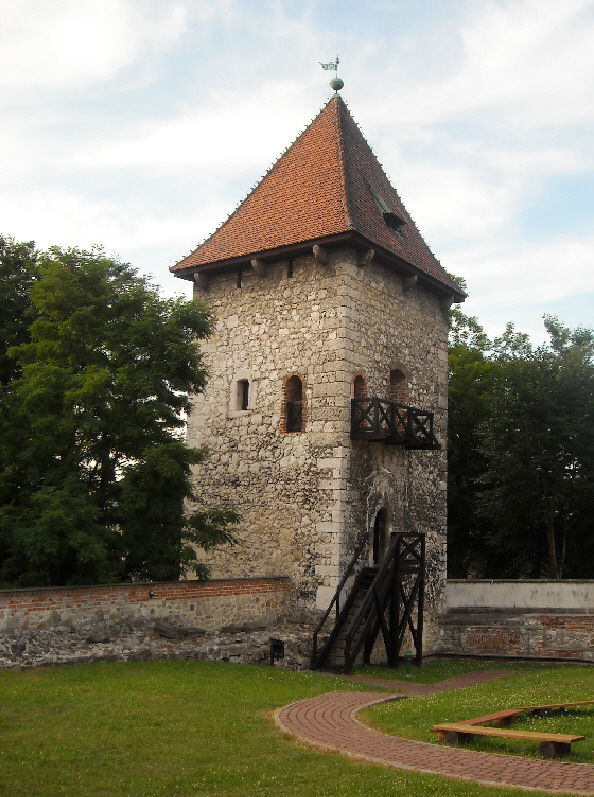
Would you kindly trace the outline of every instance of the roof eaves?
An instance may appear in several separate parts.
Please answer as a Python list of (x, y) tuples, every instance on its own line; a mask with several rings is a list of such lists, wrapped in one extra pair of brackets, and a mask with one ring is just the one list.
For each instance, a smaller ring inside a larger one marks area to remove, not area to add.
[(429, 287), (432, 291), (444, 297), (449, 296), (453, 297), (456, 302), (463, 302), (467, 295), (462, 291), (452, 282), (447, 283), (429, 273), (425, 270), (413, 264), (389, 250), (371, 241), (367, 241), (374, 249), (374, 260), (389, 268), (400, 272), (404, 275), (416, 276), (419, 282)]
[(455, 302), (463, 302), (467, 295), (453, 283), (449, 284), (435, 277), (389, 250), (370, 240), (355, 230), (347, 231), (268, 250), (249, 253), (236, 257), (179, 269), (175, 276), (192, 281), (197, 273), (214, 274), (228, 273), (250, 264), (255, 257), (266, 262), (283, 259), (310, 253), (313, 246), (317, 244), (326, 246), (348, 244), (359, 250), (373, 248), (375, 260), (390, 269), (406, 275), (413, 275), (433, 292), (445, 297), (452, 297)]
[(367, 245), (359, 234), (351, 230), (341, 232), (319, 237), (267, 250), (260, 250), (225, 259), (202, 264), (192, 264), (176, 270), (176, 276), (183, 279), (192, 280), (195, 273), (204, 273), (213, 274), (231, 271), (240, 266), (250, 263), (252, 259), (257, 258), (266, 262), (310, 253), (315, 244), (327, 246), (334, 244), (351, 243), (357, 248), (363, 248)]

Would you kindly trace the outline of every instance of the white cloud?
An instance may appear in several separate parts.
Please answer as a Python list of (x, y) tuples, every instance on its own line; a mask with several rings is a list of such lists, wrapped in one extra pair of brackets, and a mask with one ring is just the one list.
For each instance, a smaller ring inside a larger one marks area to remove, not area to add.
[(114, 79), (122, 69), (148, 54), (154, 54), (167, 47), (182, 34), (186, 26), (186, 10), (181, 2), (141, 3), (127, 0), (1, 0), (2, 24), (0, 28), (0, 89), (14, 100), (22, 102), (22, 90), (33, 89), (59, 90), (80, 89), (90, 84)]
[(518, 235), (518, 225), (522, 223), (522, 214), (546, 188), (548, 177), (580, 175), (588, 165), (586, 154), (543, 145), (530, 150), (512, 146), (506, 149), (498, 143), (456, 144), (445, 141), (442, 148), (437, 147), (413, 159), (389, 149), (385, 140), (381, 146), (386, 156), (381, 158), (388, 175), (403, 199), (405, 205), (430, 243), (436, 241), (449, 248), (464, 241), (471, 245), (480, 240), (497, 248), (496, 236), (504, 235), (507, 240)]
[(392, 181), (398, 189), (405, 205), (429, 243), (439, 240), (442, 245), (461, 241), (474, 242), (490, 238), (503, 228), (508, 226), (515, 212), (517, 196), (511, 186), (505, 183), (489, 182), (481, 171), (470, 169), (460, 161), (451, 164), (426, 161), (407, 162), (401, 158), (399, 166), (389, 170)]
[[(398, 61), (398, 54), (383, 75), (382, 84), (387, 99), (377, 111), (377, 118), (411, 124), (415, 127), (452, 121), (473, 120), (486, 127), (505, 129), (511, 124), (516, 131), (533, 131), (539, 124), (562, 128), (594, 118), (594, 95), (590, 89), (594, 80), (594, 10), (591, 0), (566, 0), (562, 4), (539, 0), (489, 0), (467, 5), (468, 13), (461, 21), (457, 37), (450, 33), (449, 46), (435, 56), (424, 54), (432, 69), (428, 78), (420, 82), (418, 73), (406, 68)], [(417, 50), (424, 53), (423, 42), (419, 42)]]
[(493, 0), (446, 4), (430, 0), (421, 12), (412, 0), (376, 4), (389, 23), (369, 36), (375, 15), (367, 6), (331, 15), (332, 2), (265, 0), (0, 0), (0, 93), (6, 105), (0, 135), (5, 189), (0, 195), (2, 231), (22, 239), (35, 237), (39, 243), (87, 246), (96, 241), (168, 281), (167, 268), (214, 230), (326, 101), (328, 77), (317, 64), (340, 53), (345, 99), (427, 240), (446, 268), (469, 279), (472, 305), (493, 318), (536, 309), (538, 303), (592, 289), (590, 270), (591, 235), (544, 244), (527, 238), (518, 223), (550, 176), (579, 175), (594, 165), (591, 143), (594, 114), (594, 6), (591, 0)]
[(594, 56), (591, 44), (594, 34), (594, 16), (590, 0), (566, 0), (562, 3), (543, 2), (539, 0), (524, 0), (524, 2), (489, 2), (477, 7), (470, 21), (462, 28), (461, 35), (466, 55), (464, 75), (454, 80), (448, 91), (448, 98), (457, 108), (507, 105), (510, 112), (519, 113), (519, 123), (565, 125), (593, 117), (594, 101), (590, 88), (594, 72)]
[(113, 201), (88, 198), (81, 194), (58, 189), (39, 189), (34, 192), (15, 189), (10, 196), (0, 194), (0, 217), (5, 228), (0, 231), (19, 240), (35, 239), (39, 247), (46, 248), (51, 245), (89, 247), (97, 243), (121, 252), (136, 248), (175, 244), (178, 250), (177, 257), (181, 258), (188, 247), (198, 242), (189, 240), (188, 236), (202, 238), (209, 234), (229, 212), (229, 208), (219, 201), (203, 202), (199, 208), (189, 207), (186, 212), (172, 211), (157, 206), (157, 210), (131, 207), (124, 213), (116, 197)]
[(557, 314), (559, 305), (563, 303), (562, 319), (570, 327), (581, 325), (592, 327), (594, 320), (592, 309), (586, 311), (580, 297), (594, 294), (594, 273), (591, 267), (591, 252), (594, 245), (594, 237), (577, 241), (559, 240), (545, 244), (502, 239), (498, 244), (491, 240), (488, 245), (450, 250), (445, 265), (455, 274), (463, 275), (468, 281), (469, 296), (462, 308), (466, 314), (476, 316), (490, 337), (501, 335), (507, 322), (512, 321), (517, 329), (527, 333), (535, 344), (545, 342), (547, 338), (542, 319), (545, 313)]
[(501, 242), (499, 246), (492, 245), (458, 250), (456, 267), (468, 278), (470, 295), (483, 294), (482, 303), (504, 304), (507, 308), (538, 306), (574, 295), (594, 292), (594, 272), (591, 267), (594, 236), (577, 241), (559, 240), (539, 244), (534, 242), (520, 244), (517, 240)]
[(186, 108), (174, 118), (152, 120), (124, 132), (123, 136), (107, 138), (103, 134), (98, 141), (86, 141), (66, 156), (65, 167), (76, 169), (135, 169), (140, 167), (153, 171), (185, 169), (190, 166), (218, 175), (220, 179), (231, 177), (239, 170), (243, 172), (266, 167), (295, 136), (309, 112), (297, 86), (273, 81), (265, 81), (254, 95), (244, 96), (222, 90), (210, 93), (207, 102), (198, 107)]

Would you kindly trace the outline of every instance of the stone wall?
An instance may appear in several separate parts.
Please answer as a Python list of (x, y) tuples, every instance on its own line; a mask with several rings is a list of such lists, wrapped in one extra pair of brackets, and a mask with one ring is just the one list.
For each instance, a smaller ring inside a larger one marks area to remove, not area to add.
[[(360, 268), (354, 249), (331, 249), (328, 265), (321, 265), (311, 255), (267, 264), (265, 271), (211, 275), (207, 292), (196, 287), (196, 295), (208, 301), (216, 315), (216, 332), (202, 347), (210, 375), (205, 394), (196, 397), (187, 432), (191, 445), (209, 445), (210, 459), (194, 471), (200, 494), (214, 504), (233, 505), (242, 513), (241, 546), (200, 554), (212, 568), (213, 575), (286, 575), (295, 583), (297, 599), (307, 608), (326, 608), (358, 540), (370, 536), (377, 511), (387, 511), (387, 530), (420, 530), (427, 534), (428, 569), (427, 638), (433, 637), (432, 620), (438, 610), (445, 581), (445, 542), (446, 470), (445, 452), (404, 451), (401, 447), (350, 440), (350, 404), (355, 374), (365, 374), (368, 394), (386, 398), (390, 370), (397, 367), (405, 373), (410, 403), (435, 413), (436, 435), (445, 441), (447, 404), (447, 315), (440, 307), (438, 298), (419, 284), (405, 288), (399, 276), (375, 262)], [(306, 421), (303, 433), (285, 433), (282, 414), (285, 380), (294, 373), (303, 381)], [(248, 408), (239, 406), (240, 383), (249, 382)]]
[(439, 652), (458, 655), (558, 659), (567, 659), (594, 662), (594, 606), (592, 600), (594, 581), (461, 581), (449, 581), (447, 586), (448, 610), (439, 620)]
[(235, 579), (212, 581), (187, 581), (156, 583), (124, 584), (4, 591), (0, 591), (0, 631), (36, 630), (56, 628), (88, 629), (113, 624), (153, 622), (159, 620), (212, 630), (228, 625), (254, 621), (271, 623), (288, 610), (291, 586), (287, 579)]
[(347, 291), (352, 298), (347, 319), (345, 392), (348, 406), (354, 374), (362, 372), (367, 383), (367, 395), (388, 398), (390, 370), (399, 369), (405, 376), (406, 403), (434, 413), (434, 431), (442, 446), (442, 451), (417, 451), (361, 440), (350, 441), (345, 499), (345, 528), (343, 554), (347, 560), (356, 540), (366, 533), (371, 540), (374, 519), (381, 508), (387, 512), (387, 537), (393, 531), (425, 532), (426, 548), (424, 650), (429, 654), (436, 642), (436, 618), (442, 607), (442, 598), (446, 580), (447, 480), (446, 442), (447, 434), (447, 314), (441, 309), (438, 298), (419, 284), (408, 290), (403, 289), (401, 278), (391, 270), (375, 264), (370, 268), (358, 268), (352, 259), (346, 263)]
[(282, 641), (283, 655), (277, 664), (297, 669), (309, 666), (314, 618), (292, 611), (292, 585), (285, 579), (241, 579), (209, 582), (187, 582), (5, 591), (0, 593), (0, 668), (17, 668), (97, 661), (140, 661), (160, 658), (223, 661), (270, 665), (271, 636)]
[[(315, 267), (309, 258), (295, 259), (290, 278), (287, 261), (268, 264), (263, 279), (250, 270), (244, 271), (239, 288), (236, 273), (211, 277), (207, 294), (196, 294), (208, 301), (217, 316), (216, 331), (209, 341), (201, 345), (210, 374), (205, 393), (196, 397), (188, 423), (188, 439), (192, 445), (208, 445), (211, 454), (205, 465), (194, 468), (199, 493), (214, 504), (233, 505), (241, 512), (240, 545), (199, 554), (211, 566), (213, 575), (288, 576), (295, 582), (299, 598), (309, 606), (315, 605), (320, 550), (339, 525), (334, 516), (333, 472), (343, 470), (344, 429), (336, 423), (336, 401), (333, 395), (322, 395), (342, 367), (343, 337), (339, 335), (341, 304), (334, 292), (341, 290), (333, 272)], [(288, 374), (299, 374), (303, 380), (307, 433), (281, 433), (283, 389)], [(249, 407), (243, 411), (236, 403), (238, 381), (249, 380)]]

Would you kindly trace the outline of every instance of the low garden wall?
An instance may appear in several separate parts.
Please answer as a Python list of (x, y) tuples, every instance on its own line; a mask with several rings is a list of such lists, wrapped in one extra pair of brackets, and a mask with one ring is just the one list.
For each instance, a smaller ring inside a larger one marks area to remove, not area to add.
[(594, 662), (594, 581), (569, 581), (503, 580), (483, 581), (449, 580), (446, 588), (447, 612), (440, 617), (438, 652), (449, 654), (492, 657), (496, 656), (526, 658), (567, 659)]
[(199, 659), (253, 663), (270, 663), (271, 637), (283, 639), (283, 656), (278, 663), (295, 668), (307, 667), (311, 642), (310, 618), (295, 614), (293, 606), (293, 585), (289, 578), (278, 577), (117, 585), (0, 591), (0, 667), (20, 667), (85, 662), (98, 660), (123, 661), (163, 658)]
[(250, 578), (225, 580), (106, 585), (6, 591), (0, 591), (0, 631), (63, 628), (87, 628), (108, 623), (140, 623), (162, 619), (192, 627), (201, 627), (211, 631), (226, 625), (255, 621), (273, 622), (279, 614), (286, 611), (291, 585), (288, 578)]
[(447, 581), (446, 598), (448, 609), (467, 608), (492, 608), (542, 610), (576, 610), (587, 613), (594, 612), (594, 581), (589, 580), (561, 581), (527, 580), (463, 580), (451, 579)]

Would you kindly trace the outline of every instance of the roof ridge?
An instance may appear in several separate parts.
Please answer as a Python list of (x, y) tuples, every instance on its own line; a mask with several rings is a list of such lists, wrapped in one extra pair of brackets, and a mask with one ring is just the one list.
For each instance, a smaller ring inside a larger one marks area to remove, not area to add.
[(332, 99), (336, 101), (336, 109), (335, 120), (337, 128), (337, 141), (339, 172), (341, 183), (341, 192), (342, 202), (345, 214), (345, 220), (347, 227), (354, 230), (355, 228), (351, 212), (349, 199), (350, 189), (349, 182), (347, 178), (347, 171), (342, 127), (341, 122), (341, 110), (343, 105), (348, 114), (349, 113), (347, 104), (339, 95), (335, 95)]
[[(341, 98), (346, 125), (351, 124), (353, 133), (364, 146), (366, 152), (356, 152), (357, 142), (352, 140), (345, 159), (346, 182), (350, 206), (350, 214), (354, 229), (382, 248), (386, 249), (445, 285), (455, 288), (456, 294), (460, 295), (459, 287), (452, 280), (423, 238), (414, 219), (404, 204), (397, 189), (393, 185), (383, 165), (358, 124), (352, 115), (345, 101)], [(379, 212), (376, 222), (369, 216), (368, 209), (361, 204), (361, 192), (368, 193)], [(397, 222), (397, 216), (402, 216), (405, 224), (395, 230), (390, 222)], [(340, 128), (342, 136), (349, 134), (344, 126)], [(384, 192), (388, 201), (389, 208), (380, 192)], [(368, 157), (369, 161), (363, 166), (362, 162)], [(361, 186), (361, 178), (365, 181), (366, 186)], [(374, 180), (373, 170), (378, 173)], [(354, 160), (355, 155), (361, 156)], [(403, 231), (408, 227), (407, 234)]]

